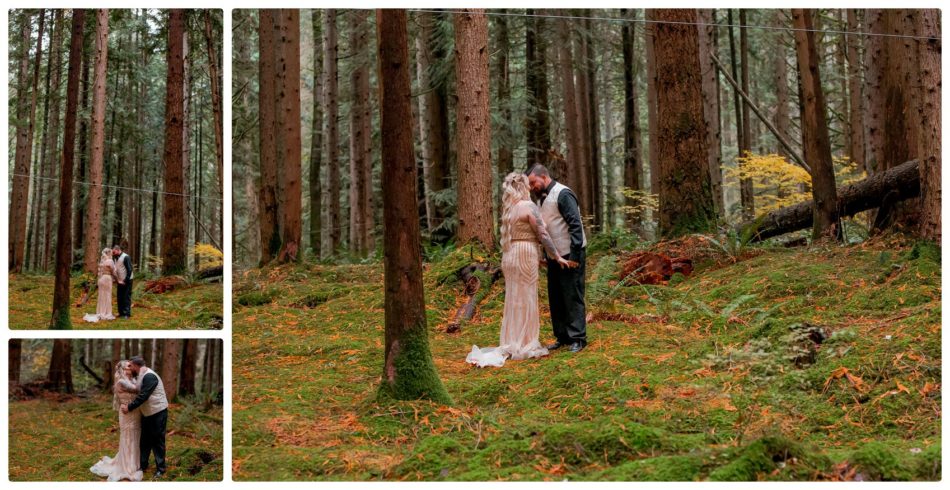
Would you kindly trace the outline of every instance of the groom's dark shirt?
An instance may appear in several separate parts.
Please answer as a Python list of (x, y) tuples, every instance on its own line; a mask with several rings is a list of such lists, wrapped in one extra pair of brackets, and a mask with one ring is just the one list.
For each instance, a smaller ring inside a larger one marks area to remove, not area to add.
[(124, 259), (123, 257), (124, 266), (127, 272), (127, 280), (134, 280), (131, 260), (129, 255), (125, 253)]
[(142, 405), (151, 395), (158, 385), (158, 378), (155, 374), (150, 372), (145, 375), (142, 381), (142, 385), (138, 395), (128, 406), (128, 411), (132, 411)]
[[(571, 242), (568, 260), (578, 261), (583, 247), (583, 232), (581, 216), (577, 198), (573, 191), (569, 188), (565, 187), (559, 194), (557, 202), (558, 208), (560, 213), (567, 224)], [(548, 187), (541, 191), (540, 200), (540, 204), (543, 204), (549, 193), (557, 182), (553, 178)]]

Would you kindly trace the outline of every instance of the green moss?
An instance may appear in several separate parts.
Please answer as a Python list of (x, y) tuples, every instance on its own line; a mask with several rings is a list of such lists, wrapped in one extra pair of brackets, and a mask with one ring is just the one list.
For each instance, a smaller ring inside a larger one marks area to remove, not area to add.
[(459, 473), (459, 464), (456, 457), (465, 450), (460, 443), (451, 437), (437, 435), (426, 437), (416, 444), (411, 454), (401, 463), (396, 467), (396, 473), (402, 475), (411, 475), (413, 479), (424, 480), (445, 480), (450, 474)]
[(940, 481), (942, 472), (941, 469), (942, 464), (941, 457), (941, 444), (938, 442), (927, 447), (919, 456), (915, 470), (917, 478), (926, 481)]
[(259, 306), (269, 304), (274, 300), (274, 292), (256, 291), (252, 291), (238, 296), (236, 300), (237, 303), (242, 306)]
[(54, 310), (52, 314), (52, 319), (50, 325), (50, 330), (71, 330), (72, 328), (69, 312), (69, 306), (67, 305), (58, 311)]
[(756, 440), (744, 448), (740, 450), (738, 456), (728, 463), (716, 469), (709, 474), (709, 480), (716, 481), (757, 481), (775, 469), (779, 463), (784, 462), (799, 453), (798, 448), (790, 441), (781, 437), (771, 436)]
[(381, 401), (386, 399), (405, 400), (427, 399), (441, 404), (451, 404), (452, 400), (438, 376), (429, 347), (426, 328), (424, 323), (408, 331), (402, 336), (396, 357), (393, 361), (395, 373), (394, 382), (390, 382), (384, 378), (378, 392)]
[(626, 462), (597, 474), (593, 475), (593, 480), (624, 481), (694, 481), (699, 479), (703, 466), (703, 461), (699, 456), (683, 455), (674, 455), (672, 456), (663, 456)]
[(908, 463), (906, 458), (902, 458), (896, 449), (883, 442), (873, 441), (866, 444), (852, 453), (849, 459), (851, 463), (857, 467), (859, 472), (863, 473), (868, 479), (884, 481), (904, 481), (912, 479), (912, 469)]
[(611, 420), (554, 425), (546, 429), (543, 435), (543, 446), (546, 453), (559, 455), (571, 464), (579, 464), (592, 461), (609, 461), (615, 463), (625, 460), (640, 452), (661, 447), (663, 438), (663, 431), (631, 421)]

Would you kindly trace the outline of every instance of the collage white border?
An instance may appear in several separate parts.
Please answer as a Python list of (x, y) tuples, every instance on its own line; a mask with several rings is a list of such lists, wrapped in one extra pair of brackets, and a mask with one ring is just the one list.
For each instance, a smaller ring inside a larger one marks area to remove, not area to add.
[[(0, 15), (0, 31), (5, 48), (0, 50), (0, 65), (8, 67), (9, 9), (26, 8), (214, 8), (223, 10), (223, 84), (222, 91), (224, 127), (224, 182), (232, 182), (231, 164), (231, 48), (232, 9), (271, 8), (460, 8), (477, 6), (487, 8), (561, 7), (622, 8), (663, 8), (686, 7), (697, 8), (878, 8), (925, 7), (940, 8), (941, 3), (932, 0), (903, 3), (877, 0), (859, 1), (826, 0), (790, 1), (786, 0), (756, 1), (670, 0), (659, 4), (645, 1), (576, 1), (554, 0), (510, 1), (488, 0), (457, 1), (351, 0), (347, 2), (336, 0), (280, 0), (273, 2), (258, 0), (192, 0), (188, 1), (144, 0), (75, 0), (69, 1), (7, 0)], [(231, 482), (232, 405), (231, 401), (232, 329), (231, 305), (232, 263), (230, 259), (232, 250), (231, 187), (226, 185), (224, 192), (223, 234), (226, 259), (224, 269), (224, 328), (219, 331), (184, 330), (89, 331), (9, 330), (7, 322), (8, 302), (8, 277), (5, 273), (0, 281), (0, 327), (3, 380), (8, 370), (8, 339), (17, 338), (219, 338), (223, 341), (225, 398), (224, 409), (224, 478), (222, 482), (162, 482), (163, 487), (192, 488), (209, 484), (219, 488), (259, 487), (261, 482)], [(0, 382), (0, 399), (4, 405), (0, 422), (0, 481), (23, 489), (46, 488), (63, 485), (73, 488), (102, 488), (100, 482), (9, 482), (8, 384)], [(614, 482), (588, 483), (544, 482), (505, 483), (498, 482), (452, 482), (452, 487), (480, 489), (487, 485), (493, 487), (541, 488), (591, 486), (623, 488), (633, 485), (643, 488), (666, 488), (694, 485), (690, 483)], [(447, 483), (429, 482), (276, 482), (283, 488), (339, 487), (364, 488), (392, 485), (418, 487), (443, 486)], [(0, 243), (7, 244), (9, 196), (3, 200), (0, 215)], [(9, 122), (8, 108), (9, 74), (8, 82), (0, 84), (3, 102), (0, 106), (0, 121)], [(706, 487), (723, 489), (759, 485), (756, 481), (736, 483), (700, 483)], [(778, 487), (802, 487), (815, 482), (768, 483)], [(942, 99), (942, 121), (948, 121), (947, 95), (944, 89)], [(8, 163), (0, 166), (4, 186), (8, 186)], [(3, 153), (9, 155), (9, 141), (5, 136), (0, 143)], [(949, 56), (944, 49), (942, 71), (947, 74)], [(938, 487), (939, 483), (908, 483), (917, 487)], [(947, 217), (950, 203), (943, 201), (942, 214)], [(947, 328), (942, 328), (942, 345), (947, 345)], [(852, 487), (860, 483), (833, 483), (837, 487)], [(941, 440), (947, 439), (948, 427), (943, 423)], [(944, 143), (942, 157), (945, 162), (950, 151)], [(946, 188), (948, 177), (944, 174), (942, 188)], [(862, 483), (878, 487), (884, 483)], [(946, 248), (948, 239), (944, 238), (942, 247)], [(942, 288), (948, 281), (943, 275)], [(947, 460), (944, 450), (944, 468)]]

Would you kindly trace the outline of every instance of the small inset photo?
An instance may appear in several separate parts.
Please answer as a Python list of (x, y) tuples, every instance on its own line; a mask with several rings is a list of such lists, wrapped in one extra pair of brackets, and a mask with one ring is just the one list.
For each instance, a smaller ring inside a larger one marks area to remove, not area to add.
[(9, 157), (8, 325), (12, 330), (79, 329), (112, 330), (165, 329), (221, 329), (223, 325), (223, 118), (221, 104), (222, 9), (13, 9), (9, 11)]
[(10, 339), (9, 347), (9, 480), (17, 481), (221, 481), (223, 477), (223, 342), (219, 339)]

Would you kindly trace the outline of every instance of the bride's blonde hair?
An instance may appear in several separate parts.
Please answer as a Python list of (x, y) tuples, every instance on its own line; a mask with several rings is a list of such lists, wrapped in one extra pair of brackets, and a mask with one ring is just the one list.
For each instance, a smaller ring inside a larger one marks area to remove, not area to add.
[(106, 248), (102, 250), (102, 251), (100, 259), (100, 263), (101, 263), (106, 259), (112, 259), (112, 251), (110, 248)]
[(509, 222), (512, 208), (521, 201), (530, 199), (530, 188), (528, 177), (521, 173), (517, 172), (512, 172), (507, 175), (504, 180), (502, 186), (502, 208), (501, 231), (501, 246), (503, 251), (507, 250), (511, 241)]
[(115, 365), (115, 369), (113, 375), (113, 406), (114, 410), (119, 410), (120, 406), (118, 398), (118, 390), (117, 386), (120, 379), (126, 378), (125, 369), (131, 361), (125, 360), (121, 360)]

